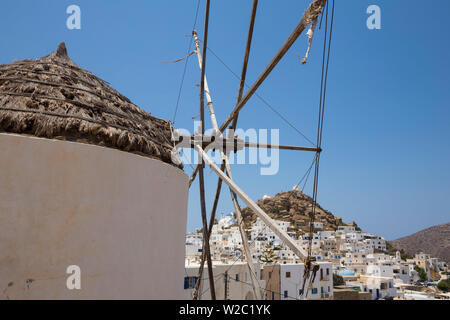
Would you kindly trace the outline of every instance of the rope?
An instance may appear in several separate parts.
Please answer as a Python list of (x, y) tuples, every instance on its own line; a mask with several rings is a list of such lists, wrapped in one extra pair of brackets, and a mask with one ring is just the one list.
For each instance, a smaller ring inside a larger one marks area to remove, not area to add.
[[(317, 136), (317, 148), (321, 149), (323, 129), (323, 125), (325, 102), (327, 83), (328, 71), (330, 56), (332, 35), (334, 19), (334, 0), (333, 2), (328, 43), (328, 51), (327, 48), (328, 20), (329, 3), (327, 0), (325, 23), (325, 32), (323, 54), (320, 96), (319, 109), (319, 118)], [(308, 254), (305, 264), (305, 276), (312, 271), (312, 281), (314, 280), (317, 270), (316, 265), (311, 271), (311, 266), (312, 244), (314, 229), (313, 227), (317, 202), (317, 196), (319, 172), (320, 152), (317, 152), (315, 159), (315, 170), (313, 188), (313, 198), (312, 211), (310, 215), (310, 230)], [(325, 56), (326, 58), (326, 65), (325, 62)]]
[(311, 164), (303, 176), (299, 181), (297, 184), (299, 187), (300, 185), (305, 178), (305, 181), (301, 190), (303, 192), (305, 188), (307, 182), (309, 178), (311, 170), (316, 160), (316, 157), (314, 157), (312, 162)]

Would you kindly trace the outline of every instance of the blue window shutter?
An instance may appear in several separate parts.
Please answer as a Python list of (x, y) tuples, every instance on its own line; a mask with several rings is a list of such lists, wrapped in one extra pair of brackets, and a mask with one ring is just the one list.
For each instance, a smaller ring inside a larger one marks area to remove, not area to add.
[(198, 277), (196, 277), (198, 276), (194, 277), (193, 288), (194, 288), (198, 280)]
[(284, 293), (284, 298), (287, 298), (288, 296), (288, 291), (285, 290)]
[(188, 289), (189, 288), (189, 284), (188, 277), (184, 277), (184, 289)]

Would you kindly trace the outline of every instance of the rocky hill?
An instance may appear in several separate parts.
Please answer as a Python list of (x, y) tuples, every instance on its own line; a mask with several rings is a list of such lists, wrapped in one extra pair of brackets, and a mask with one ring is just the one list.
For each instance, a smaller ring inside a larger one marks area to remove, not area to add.
[[(310, 214), (312, 211), (312, 198), (298, 190), (293, 190), (291, 191), (279, 193), (272, 197), (264, 196), (266, 197), (256, 202), (272, 219), (287, 221), (291, 222), (292, 227), (290, 231), (294, 231), (298, 234), (309, 232)], [(336, 217), (330, 212), (318, 205), (316, 208), (316, 212), (314, 221), (322, 222), (325, 230), (336, 230), (339, 225), (354, 225), (359, 231), (359, 229), (355, 222), (349, 223), (344, 223), (341, 217)], [(248, 226), (256, 220), (257, 216), (250, 208), (244, 208), (242, 212), (245, 224)]]
[(390, 241), (391, 245), (395, 248), (402, 249), (408, 254), (413, 255), (421, 251), (429, 254), (433, 257), (437, 257), (449, 263), (450, 263), (450, 223), (440, 225), (431, 227), (408, 236), (396, 240)]

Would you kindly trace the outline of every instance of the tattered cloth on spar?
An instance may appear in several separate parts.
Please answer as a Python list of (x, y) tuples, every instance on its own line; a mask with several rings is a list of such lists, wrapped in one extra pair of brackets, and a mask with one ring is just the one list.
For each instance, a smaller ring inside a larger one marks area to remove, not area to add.
[(0, 132), (26, 134), (44, 138), (74, 141), (113, 148), (157, 159), (175, 166), (171, 160), (171, 151), (173, 147), (171, 140), (171, 122), (155, 117), (133, 104), (130, 100), (113, 89), (107, 83), (88, 71), (79, 67), (69, 58), (65, 44), (61, 43), (56, 51), (40, 59), (16, 61), (7, 65), (0, 65)]

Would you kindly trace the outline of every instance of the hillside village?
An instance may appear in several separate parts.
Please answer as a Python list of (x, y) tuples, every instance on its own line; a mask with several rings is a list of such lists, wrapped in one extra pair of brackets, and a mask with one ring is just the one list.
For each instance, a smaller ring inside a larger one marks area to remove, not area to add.
[[(313, 239), (309, 239), (309, 228), (312, 199), (294, 187), (292, 191), (280, 193), (272, 197), (266, 196), (256, 203), (286, 232), (306, 251), (311, 241), (312, 254), (319, 266), (318, 275), (308, 288), (303, 288), (304, 265), (282, 241), (248, 208), (242, 210), (246, 230), (252, 254), (254, 268), (263, 291), (263, 299), (272, 300), (320, 299), (351, 300), (401, 299), (420, 300), (450, 299), (450, 294), (439, 289), (438, 282), (442, 280), (447, 283), (449, 272), (447, 263), (425, 253), (421, 253), (411, 256), (394, 248), (381, 236), (371, 234), (360, 229), (355, 222), (347, 223), (319, 206), (316, 210)], [(248, 268), (243, 258), (241, 236), (233, 213), (222, 214), (213, 226), (210, 241), (214, 273), (216, 280), (217, 299), (254, 299)], [(196, 232), (186, 235), (185, 280), (184, 288), (186, 300), (190, 298), (197, 280), (202, 250), (202, 233)], [(201, 291), (203, 295), (199, 299), (210, 299), (208, 281), (201, 281)], [(203, 280), (207, 278), (207, 274), (204, 270)]]

